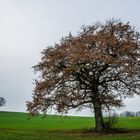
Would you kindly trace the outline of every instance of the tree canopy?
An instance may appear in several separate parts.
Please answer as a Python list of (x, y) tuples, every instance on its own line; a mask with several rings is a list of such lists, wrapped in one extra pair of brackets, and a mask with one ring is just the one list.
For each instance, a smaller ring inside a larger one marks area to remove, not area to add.
[(99, 22), (94, 24), (90, 26), (83, 26), (80, 31), (77, 35), (73, 35), (70, 33), (65, 37), (62, 38), (60, 42), (55, 44), (54, 46), (48, 47), (42, 51), (42, 57), (40, 63), (34, 66), (34, 70), (40, 74), (40, 78), (35, 81), (35, 87), (33, 95), (33, 100), (27, 102), (27, 110), (33, 115), (37, 115), (40, 111), (46, 114), (48, 110), (52, 108), (56, 109), (60, 113), (66, 113), (72, 108), (78, 108), (79, 110), (84, 107), (88, 107), (94, 110), (95, 114), (96, 130), (99, 131), (103, 130), (104, 126), (102, 115), (102, 110), (111, 108), (112, 107), (121, 107), (123, 104), (123, 98), (129, 97), (133, 97), (134, 94), (140, 95), (140, 35), (130, 23), (124, 23), (119, 20), (107, 20), (104, 24)]

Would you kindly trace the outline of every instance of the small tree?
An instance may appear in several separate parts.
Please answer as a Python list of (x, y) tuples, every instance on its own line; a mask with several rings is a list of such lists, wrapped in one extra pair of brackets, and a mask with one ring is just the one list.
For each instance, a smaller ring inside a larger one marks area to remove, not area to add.
[(54, 45), (43, 50), (41, 62), (34, 66), (35, 72), (40, 72), (40, 79), (34, 81), (36, 85), (33, 94), (33, 100), (27, 102), (27, 110), (33, 115), (37, 115), (40, 111), (46, 113), (50, 108), (54, 108), (60, 113), (67, 113), (71, 108), (75, 108), (82, 109), (82, 107), (88, 107), (94, 110), (95, 114), (95, 119), (96, 129), (99, 133), (104, 130), (104, 125), (102, 113), (102, 110), (112, 107), (121, 107), (123, 104), (122, 99), (128, 97), (133, 97), (134, 94), (140, 94), (140, 36), (138, 32), (128, 23), (125, 24), (120, 21), (112, 20), (108, 20), (105, 24), (97, 23), (91, 26), (84, 26), (77, 36), (73, 36), (71, 33), (60, 41), (60, 43)]
[(6, 100), (2, 97), (0, 97), (0, 107), (5, 106), (6, 102)]

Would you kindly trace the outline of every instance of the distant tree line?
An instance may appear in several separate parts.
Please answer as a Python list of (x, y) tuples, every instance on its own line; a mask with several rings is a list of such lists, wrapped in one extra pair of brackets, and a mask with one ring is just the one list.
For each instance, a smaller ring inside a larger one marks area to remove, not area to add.
[(124, 111), (120, 113), (112, 112), (107, 113), (109, 114), (104, 114), (104, 117), (108, 116), (121, 117), (140, 117), (140, 111), (135, 112), (131, 111)]
[(118, 116), (127, 117), (131, 117), (140, 116), (140, 111), (136, 112), (129, 111), (125, 111), (119, 114), (121, 115)]

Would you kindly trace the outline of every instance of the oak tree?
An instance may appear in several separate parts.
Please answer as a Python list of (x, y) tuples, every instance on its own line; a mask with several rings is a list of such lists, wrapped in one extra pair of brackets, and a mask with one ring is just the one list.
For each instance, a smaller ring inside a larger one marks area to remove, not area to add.
[(50, 108), (56, 109), (57, 112), (62, 113), (67, 113), (70, 109), (75, 108), (81, 109), (84, 107), (88, 107), (94, 110), (95, 116), (95, 128), (98, 132), (103, 131), (104, 125), (102, 111), (107, 108), (116, 107), (121, 107), (123, 104), (123, 99), (127, 97), (133, 97), (135, 94), (140, 95), (140, 35), (130, 23), (124, 23), (119, 20), (112, 20), (107, 20), (104, 24), (99, 22), (94, 24), (90, 26), (83, 26), (80, 31), (75, 35), (69, 34), (61, 39), (60, 42), (55, 44), (54, 46), (48, 47), (42, 51), (42, 57), (40, 63), (34, 66), (35, 72), (39, 72), (40, 77), (35, 82), (35, 87), (33, 95), (33, 100), (27, 102), (27, 109), (32, 115), (36, 115), (40, 112), (46, 113)]

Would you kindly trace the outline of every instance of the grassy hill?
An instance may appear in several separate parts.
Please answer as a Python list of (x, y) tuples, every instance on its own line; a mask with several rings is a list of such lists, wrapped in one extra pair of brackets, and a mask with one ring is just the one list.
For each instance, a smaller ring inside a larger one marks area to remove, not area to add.
[[(95, 125), (94, 118), (90, 117), (78, 117), (70, 116), (66, 117), (60, 116), (48, 116), (44, 119), (42, 114), (37, 117), (33, 117), (35, 118), (28, 119), (28, 115), (26, 113), (10, 112), (0, 112), (0, 140), (28, 140), (33, 140), (31, 139), (40, 140), (59, 140), (59, 139), (63, 140), (67, 140), (71, 139), (76, 140), (85, 140), (83, 139), (92, 140), (109, 140), (107, 139), (114, 140), (122, 140), (120, 139), (126, 140), (131, 138), (132, 139), (136, 140), (140, 139), (140, 131), (136, 131), (136, 134), (131, 133), (127, 134), (118, 134), (114, 136), (108, 135), (103, 136), (95, 135), (94, 136), (90, 134), (83, 132), (83, 130), (86, 130), (94, 127)], [(131, 117), (127, 118), (119, 118), (118, 128), (119, 127), (130, 129), (140, 130), (140, 117)]]

